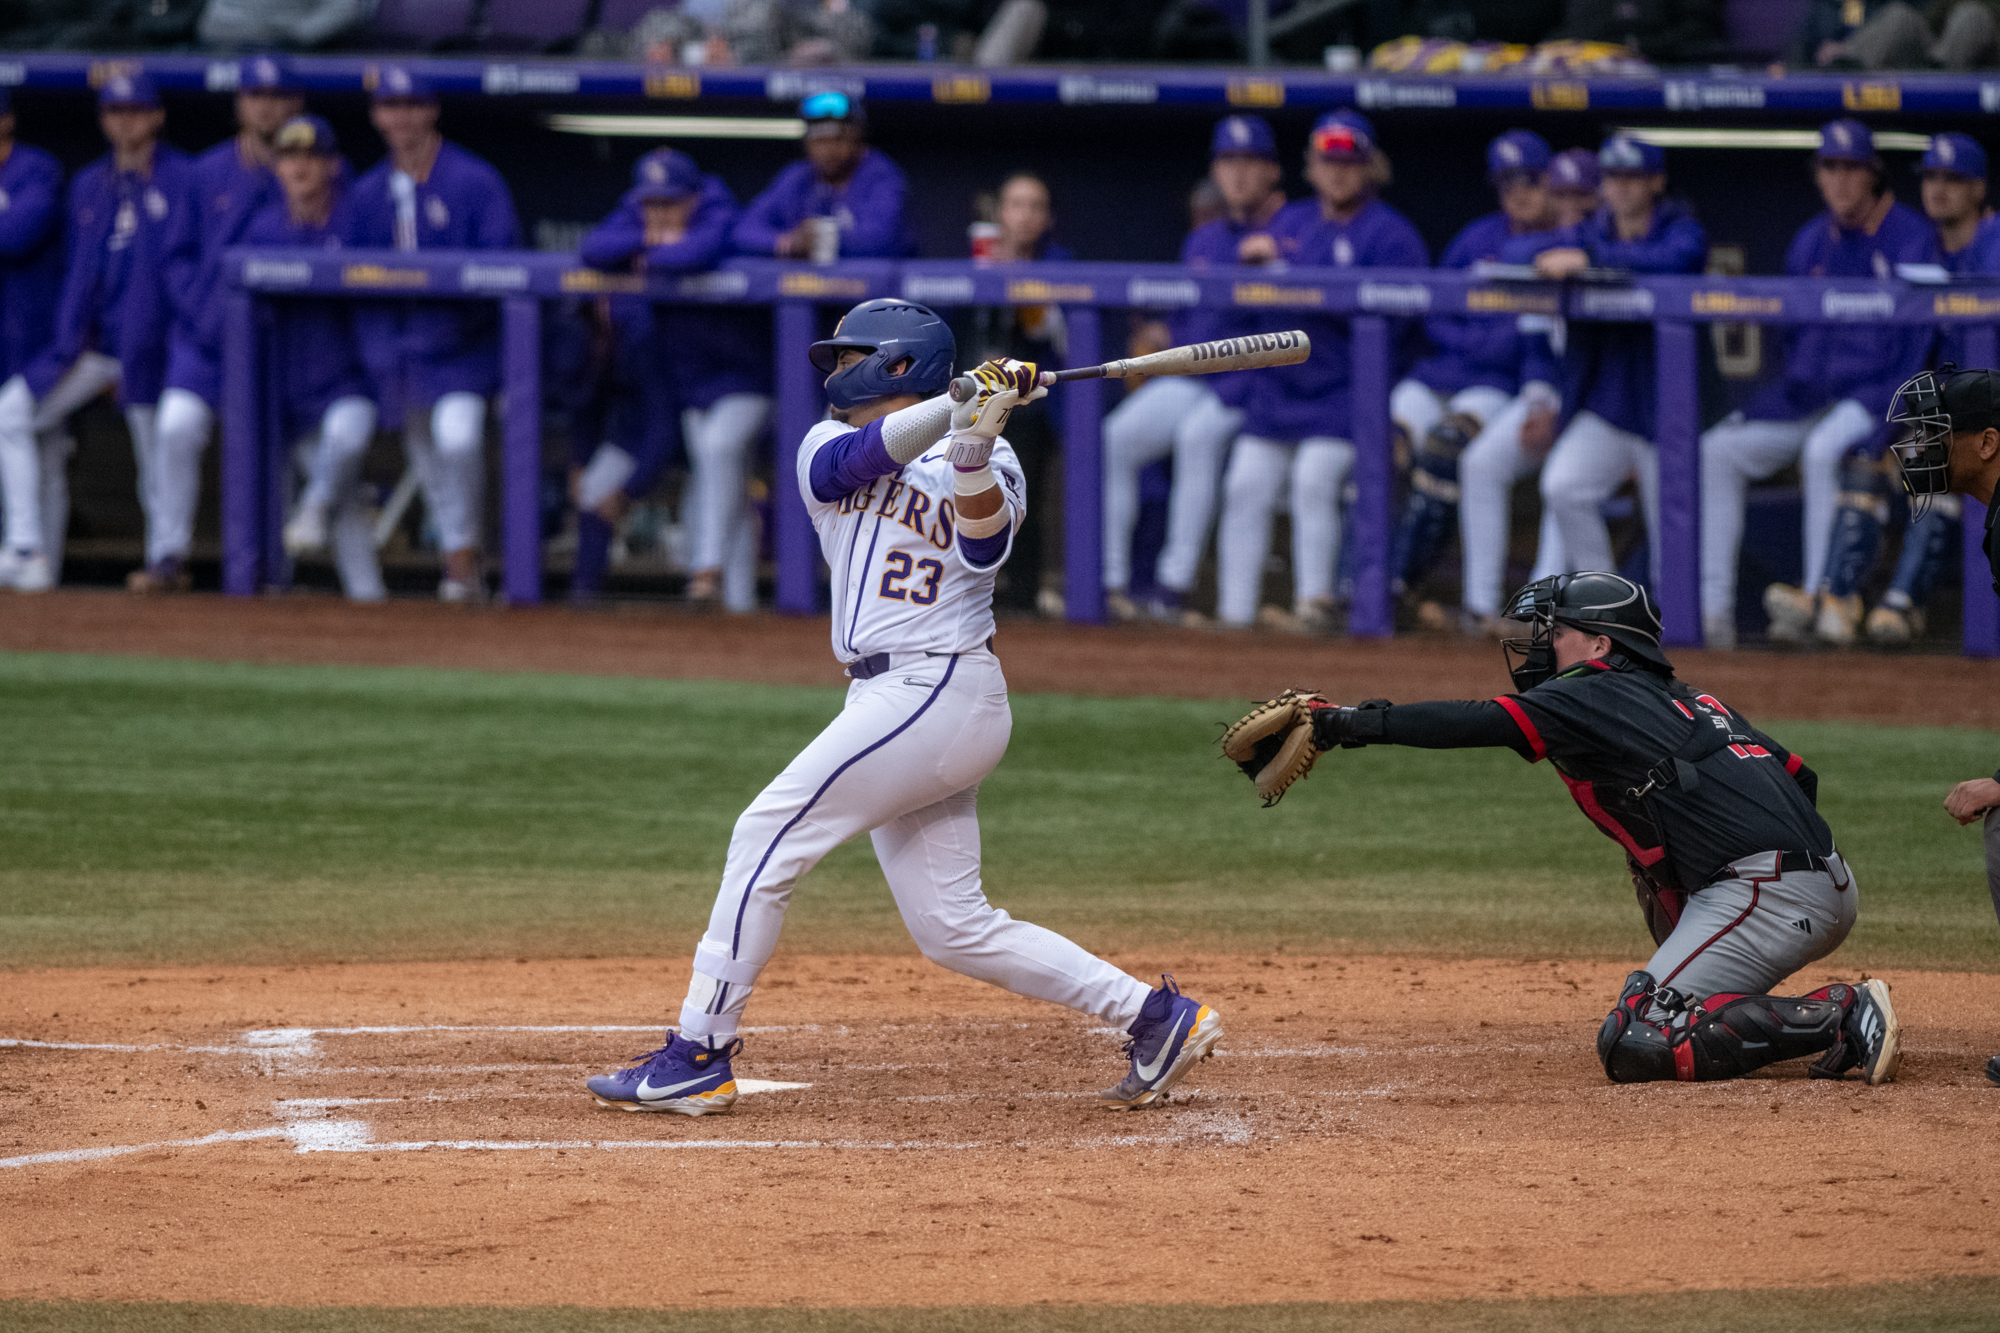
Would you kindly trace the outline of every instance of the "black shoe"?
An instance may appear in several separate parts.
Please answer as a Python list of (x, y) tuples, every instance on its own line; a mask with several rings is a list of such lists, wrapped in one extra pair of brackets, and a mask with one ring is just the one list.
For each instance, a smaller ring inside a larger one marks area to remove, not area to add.
[(2000, 1085), (2000, 1054), (1996, 1054), (1986, 1065), (1985, 1073), (1987, 1078), (1996, 1085)]

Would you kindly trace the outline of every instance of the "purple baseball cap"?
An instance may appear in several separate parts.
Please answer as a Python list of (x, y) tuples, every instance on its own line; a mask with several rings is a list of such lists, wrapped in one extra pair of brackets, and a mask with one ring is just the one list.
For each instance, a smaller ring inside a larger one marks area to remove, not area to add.
[(381, 70), (371, 94), (374, 101), (436, 102), (437, 98), (435, 91), (427, 79), (401, 65), (386, 65)]
[(1658, 145), (1630, 135), (1620, 134), (1609, 138), (1598, 152), (1597, 159), (1600, 172), (1605, 175), (1652, 175), (1664, 172), (1664, 150)]
[(1359, 113), (1343, 108), (1322, 116), (1315, 124), (1309, 138), (1309, 150), (1312, 154), (1335, 161), (1368, 162), (1372, 160), (1376, 145), (1372, 124)]
[(1501, 134), (1490, 143), (1486, 156), (1489, 178), (1496, 181), (1503, 177), (1516, 174), (1538, 175), (1544, 172), (1550, 164), (1552, 153), (1550, 146), (1540, 135), (1528, 130), (1514, 129)]
[(1277, 156), (1274, 133), (1265, 118), (1253, 115), (1232, 115), (1218, 122), (1213, 132), (1211, 158), (1233, 155), (1261, 157), (1275, 161)]
[(101, 109), (118, 108), (157, 109), (160, 105), (156, 88), (151, 79), (143, 73), (116, 73), (105, 79), (99, 90), (98, 103)]
[(320, 117), (312, 115), (299, 115), (287, 120), (274, 137), (272, 147), (275, 154), (304, 153), (319, 157), (338, 156), (337, 140), (329, 123)]
[(278, 56), (268, 55), (257, 55), (240, 60), (238, 67), (238, 91), (294, 94), (302, 91), (292, 74), (289, 62)]
[(1984, 179), (1987, 174), (1987, 155), (1982, 146), (1968, 135), (1954, 132), (1934, 135), (1920, 162), (1920, 171), (1924, 173), (1947, 173), (1974, 179)]
[(1871, 132), (1866, 125), (1854, 119), (1844, 118), (1829, 123), (1820, 130), (1820, 144), (1815, 154), (1818, 160), (1835, 160), (1871, 164), (1875, 161), (1876, 155)]
[(1574, 148), (1558, 154), (1551, 160), (1546, 179), (1549, 189), (1581, 193), (1597, 193), (1601, 182), (1601, 173), (1597, 154), (1585, 148)]
[(701, 172), (693, 160), (681, 152), (664, 147), (645, 154), (634, 167), (634, 193), (640, 200), (674, 200), (698, 193), (702, 184)]

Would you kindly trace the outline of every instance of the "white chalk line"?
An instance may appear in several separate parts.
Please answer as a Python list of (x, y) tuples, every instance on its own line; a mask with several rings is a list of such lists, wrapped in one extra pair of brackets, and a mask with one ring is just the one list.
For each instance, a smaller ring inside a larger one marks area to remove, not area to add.
[(53, 1151), (0, 1159), (0, 1168), (19, 1168), (40, 1165), (91, 1161), (162, 1149), (194, 1148), (229, 1142), (289, 1137), (289, 1130), (281, 1126), (262, 1129), (241, 1131), (223, 1131), (195, 1139)]

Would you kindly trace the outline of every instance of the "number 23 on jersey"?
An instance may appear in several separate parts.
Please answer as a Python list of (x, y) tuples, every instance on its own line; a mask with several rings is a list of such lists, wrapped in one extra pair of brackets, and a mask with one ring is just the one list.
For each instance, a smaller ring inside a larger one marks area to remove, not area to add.
[(907, 601), (917, 605), (930, 605), (936, 601), (944, 568), (939, 560), (932, 558), (914, 559), (907, 551), (891, 550), (886, 554), (885, 567), (878, 588), (878, 595), (885, 600)]

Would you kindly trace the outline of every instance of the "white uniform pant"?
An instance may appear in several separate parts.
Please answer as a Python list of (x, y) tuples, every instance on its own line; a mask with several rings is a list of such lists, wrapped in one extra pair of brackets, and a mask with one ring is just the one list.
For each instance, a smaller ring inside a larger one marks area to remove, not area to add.
[(1841, 459), (1876, 430), (1878, 416), (1855, 399), (1843, 399), (1822, 415), (1791, 421), (1751, 421), (1737, 414), (1705, 432), (1701, 440), (1702, 493), (1701, 604), (1704, 617), (1734, 616), (1737, 569), (1749, 482), (1766, 478), (1794, 460), (1799, 461), (1803, 493), (1803, 586), (1809, 593), (1819, 590), (1824, 577), (1840, 487)]
[[(1460, 492), (1459, 516), (1463, 565), (1463, 607), (1481, 616), (1498, 616), (1505, 590), (1502, 586), (1510, 527), (1511, 493), (1516, 482), (1535, 476), (1543, 466), (1544, 455), (1523, 449), (1520, 431), (1536, 401), (1524, 393), (1485, 420), (1485, 425), (1461, 456), (1459, 464)], [(1560, 530), (1552, 507), (1543, 504), (1536, 558), (1530, 582), (1565, 571)]]
[(479, 548), (484, 505), (485, 467), (483, 448), (487, 403), (483, 396), (465, 391), (444, 394), (429, 409), (413, 408), (406, 416), (404, 434), (405, 450), (417, 474), (438, 538), (440, 551), (447, 553)]
[(896, 654), (888, 671), (850, 686), (844, 711), (760, 793), (736, 823), (712, 919), (699, 947), (679, 1026), (685, 1036), (724, 1039), (737, 1031), (746, 1000), (775, 948), (793, 885), (828, 853), (862, 832), (871, 832), (876, 854), (905, 924), (924, 956), (953, 971), (1083, 1012), (1122, 1028), (1131, 1024), (1149, 992), (1144, 984), (1051, 931), (1012, 918), (987, 902), (981, 884), (976, 789), (1005, 753), (1012, 719), (1000, 664), (989, 650), (958, 655)]
[(1393, 422), (1403, 427), (1413, 445), (1419, 444), (1448, 413), (1469, 415), (1483, 425), (1493, 419), (1509, 402), (1512, 396), (1500, 389), (1489, 386), (1470, 386), (1455, 393), (1448, 399), (1417, 379), (1403, 379), (1392, 388), (1390, 399), (1390, 414)]
[(757, 545), (755, 515), (747, 497), (746, 482), (749, 451), (767, 427), (772, 409), (772, 398), (762, 394), (737, 393), (724, 395), (707, 409), (687, 409), (683, 414), (683, 432), (690, 463), (688, 494), (682, 520), (690, 527), (690, 568), (696, 571), (722, 569), (721, 591), (725, 609), (741, 613), (756, 610), (755, 563)]
[(1130, 585), (1131, 541), (1139, 510), (1139, 473), (1147, 466), (1171, 454), (1174, 464), (1166, 540), (1158, 561), (1156, 582), (1180, 594), (1192, 587), (1214, 515), (1218, 482), (1230, 441), (1241, 426), (1242, 412), (1224, 405), (1213, 391), (1196, 379), (1162, 376), (1148, 381), (1127, 397), (1104, 420), (1104, 580), (1106, 588), (1123, 589)]
[(369, 514), (358, 482), (377, 419), (377, 406), (367, 398), (352, 394), (328, 404), (317, 430), (300, 445), (306, 480), (299, 500), (300, 509), (315, 508), (327, 519), (330, 550), (345, 596), (354, 601), (380, 601), (386, 597)]
[(159, 404), (155, 458), (154, 504), (147, 532), (147, 562), (150, 566), (167, 557), (185, 558), (191, 546), (199, 496), (201, 457), (210, 439), (215, 416), (209, 404), (194, 393), (177, 387), (164, 390)]
[(1569, 571), (1614, 571), (1615, 558), (1600, 507), (1629, 478), (1636, 478), (1649, 547), (1652, 581), (1657, 586), (1659, 571), (1659, 482), (1657, 448), (1651, 441), (1614, 427), (1593, 412), (1579, 412), (1555, 443), (1542, 469), (1541, 492), (1545, 509), (1554, 515), (1562, 546), (1564, 563)]
[[(1837, 853), (1828, 858), (1831, 871), (1805, 870), (1779, 874), (1775, 851), (1742, 858), (1731, 867), (1736, 877), (1715, 881), (1690, 897), (1673, 932), (1656, 951), (1646, 968), (1657, 983), (1701, 1000), (1716, 994), (1770, 994), (1786, 977), (1837, 949), (1851, 930), (1858, 914), (1858, 888), (1851, 870)], [(1648, 1016), (1660, 1022), (1665, 1011), (1658, 1009)]]
[(1355, 450), (1350, 441), (1314, 436), (1292, 444), (1246, 434), (1238, 436), (1224, 484), (1223, 511), (1218, 539), (1218, 618), (1227, 625), (1248, 626), (1256, 615), (1274, 513), (1289, 488), (1291, 509), (1295, 603), (1331, 599), (1340, 537), (1340, 492), (1353, 465)]
[[(62, 426), (76, 410), (121, 381), (122, 369), (118, 360), (89, 351), (37, 402), (24, 377), (16, 375), (0, 387), (0, 492), (4, 492), (6, 545), (16, 551), (40, 551), (49, 557), (53, 573), (59, 573), (69, 505), (66, 462), (74, 444)], [(150, 531), (154, 509), (153, 495), (155, 406), (129, 404), (124, 411), (134, 450), (138, 497)]]

